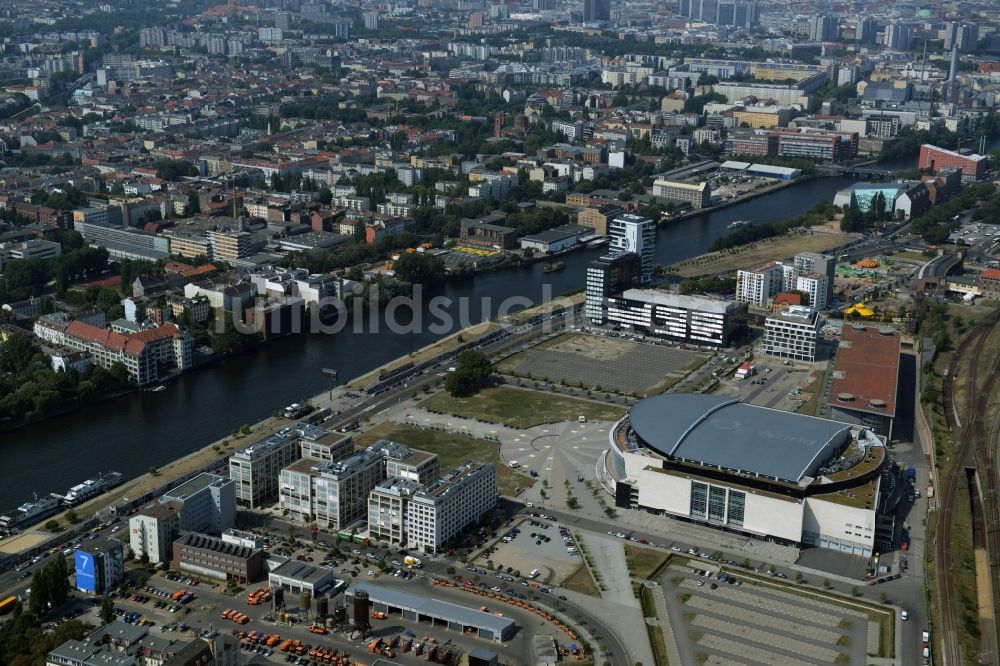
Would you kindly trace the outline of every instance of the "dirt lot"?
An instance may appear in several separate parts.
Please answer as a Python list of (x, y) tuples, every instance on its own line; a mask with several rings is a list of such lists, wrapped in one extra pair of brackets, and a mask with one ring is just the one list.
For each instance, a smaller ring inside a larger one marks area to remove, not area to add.
[(703, 362), (707, 356), (662, 345), (640, 342), (605, 336), (569, 333), (507, 358), (497, 365), (499, 372), (529, 379), (549, 381), (599, 390), (623, 393), (654, 394), (661, 392)]
[(860, 236), (853, 234), (819, 232), (814, 230), (791, 232), (782, 236), (756, 242), (727, 251), (709, 253), (670, 265), (666, 270), (682, 277), (696, 277), (730, 271), (774, 259), (789, 258), (800, 252), (825, 252), (856, 240)]

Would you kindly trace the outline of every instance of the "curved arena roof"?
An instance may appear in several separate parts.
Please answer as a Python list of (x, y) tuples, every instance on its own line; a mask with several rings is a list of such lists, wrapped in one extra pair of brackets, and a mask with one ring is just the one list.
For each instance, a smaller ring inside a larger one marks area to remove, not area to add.
[(813, 475), (818, 467), (839, 451), (850, 437), (850, 425), (829, 420), (745, 404), (731, 397), (680, 393), (661, 395), (641, 400), (630, 409), (629, 416), (632, 430), (647, 447), (668, 458), (677, 458), (701, 464), (798, 483), (805, 477)]

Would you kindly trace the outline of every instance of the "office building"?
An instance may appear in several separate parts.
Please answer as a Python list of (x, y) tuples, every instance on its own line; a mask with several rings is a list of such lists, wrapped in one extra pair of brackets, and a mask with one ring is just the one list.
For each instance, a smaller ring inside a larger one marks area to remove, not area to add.
[(881, 487), (882, 472), (889, 461), (883, 440), (868, 429), (819, 418), (741, 403), (738, 399), (714, 395), (668, 393), (639, 401), (610, 429), (606, 489), (615, 495), (616, 506), (669, 516), (751, 538), (796, 547), (820, 547), (869, 558), (876, 550), (876, 527), (888, 490)]
[(610, 21), (610, 0), (583, 0), (583, 19), (584, 23), (605, 22)]
[(428, 553), (434, 553), (463, 529), (475, 523), (487, 512), (495, 508), (497, 496), (496, 475), (494, 466), (474, 459), (444, 474), (441, 479), (422, 490), (416, 491), (409, 502), (406, 519), (408, 542), (414, 547)]
[(390, 478), (397, 477), (413, 481), (421, 485), (429, 485), (440, 478), (440, 463), (437, 455), (411, 448), (403, 444), (384, 439), (378, 439), (367, 449), (382, 454), (384, 463), (383, 478)]
[(835, 41), (838, 37), (838, 23), (836, 17), (828, 15), (817, 15), (812, 18), (810, 25), (810, 40), (820, 42)]
[(129, 544), (135, 558), (141, 558), (144, 554), (153, 565), (168, 561), (171, 555), (171, 544), (179, 533), (181, 502), (155, 502), (140, 509), (139, 512), (129, 518)]
[(920, 149), (918, 168), (929, 170), (933, 172), (948, 168), (956, 168), (961, 170), (963, 183), (978, 180), (984, 177), (988, 164), (988, 157), (976, 154), (965, 154), (945, 149), (929, 144), (923, 144)]
[(855, 39), (863, 45), (870, 46), (875, 44), (877, 40), (877, 35), (879, 27), (877, 20), (870, 18), (865, 18), (858, 21), (856, 28)]
[(641, 262), (641, 283), (645, 284), (651, 281), (656, 237), (656, 225), (653, 220), (634, 214), (623, 214), (614, 218), (611, 222), (609, 231), (610, 241), (610, 255), (614, 257), (629, 253), (633, 253), (639, 255)]
[(747, 306), (742, 303), (696, 296), (680, 295), (660, 290), (646, 289), (628, 289), (619, 296), (608, 298), (605, 310), (605, 321), (632, 330), (636, 330), (694, 345), (714, 347), (729, 346), (742, 332), (746, 324)]
[(322, 462), (331, 462), (344, 459), (353, 454), (355, 450), (352, 436), (336, 432), (329, 432), (322, 428), (311, 425), (303, 425), (300, 429), (300, 437), (299, 441), (301, 458)]
[(98, 596), (106, 595), (124, 581), (124, 554), (122, 542), (114, 538), (107, 538), (99, 541), (92, 541), (76, 549), (74, 556), (76, 586), (78, 590)]
[(907, 51), (910, 47), (912, 31), (911, 26), (907, 24), (898, 23), (894, 23), (887, 26), (885, 32), (885, 46), (890, 49), (900, 51)]
[(209, 473), (203, 473), (162, 495), (161, 501), (179, 503), (181, 507), (179, 514), (179, 530), (207, 533), (218, 535), (235, 526), (235, 489), (236, 485), (232, 479)]
[(764, 354), (792, 360), (811, 362), (816, 361), (816, 348), (821, 323), (819, 313), (810, 307), (792, 305), (783, 311), (765, 318)]
[(656, 179), (653, 184), (652, 191), (653, 196), (664, 198), (682, 204), (690, 204), (692, 208), (700, 209), (711, 205), (711, 188), (708, 182), (693, 183)]
[(366, 519), (369, 492), (382, 480), (383, 468), (383, 454), (370, 448), (341, 461), (318, 463), (312, 460), (301, 460), (285, 467), (280, 473), (279, 506), (282, 511), (287, 511), (291, 519), (306, 522), (313, 522), (325, 529), (341, 530)]
[(605, 255), (591, 262), (587, 269), (585, 291), (585, 313), (589, 321), (598, 325), (604, 324), (608, 298), (641, 284), (641, 257), (634, 253), (626, 253), (617, 256)]
[(857, 325), (845, 324), (837, 350), (832, 376), (832, 381), (826, 401), (833, 419), (872, 428), (877, 434), (891, 439), (897, 399), (901, 341), (899, 332), (892, 329)]
[(299, 458), (299, 434), (293, 427), (286, 427), (263, 440), (234, 453), (229, 460), (229, 475), (236, 485), (235, 489), (236, 501), (241, 506), (254, 509), (273, 503), (278, 497), (279, 478), (281, 470)]
[(730, 155), (748, 157), (775, 156), (778, 154), (778, 136), (769, 132), (749, 131), (731, 131), (727, 136), (724, 146), (725, 152)]
[(264, 571), (264, 550), (245, 547), (210, 536), (188, 532), (173, 542), (173, 560), (178, 566), (180, 570), (215, 579), (243, 584), (251, 583), (262, 578)]
[(406, 521), (410, 499), (424, 486), (415, 481), (398, 477), (391, 477), (381, 482), (370, 492), (368, 500), (368, 531), (371, 538), (390, 543), (405, 543), (409, 541), (407, 534)]
[(380, 12), (370, 11), (363, 13), (363, 19), (365, 30), (376, 31), (380, 28)]
[(836, 260), (835, 256), (819, 253), (803, 252), (795, 255), (793, 259), (794, 269), (797, 275), (807, 275), (813, 273), (817, 273), (826, 277), (827, 283), (827, 290), (823, 307), (813, 305), (815, 309), (822, 309), (833, 300), (833, 291), (836, 272)]

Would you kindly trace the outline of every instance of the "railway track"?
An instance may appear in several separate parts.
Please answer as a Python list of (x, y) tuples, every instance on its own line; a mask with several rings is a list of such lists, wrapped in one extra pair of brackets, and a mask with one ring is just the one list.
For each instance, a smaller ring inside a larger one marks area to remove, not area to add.
[[(968, 359), (965, 397), (962, 413), (962, 426), (954, 456), (946, 478), (940, 481), (939, 507), (935, 545), (935, 553), (939, 616), (939, 632), (942, 648), (942, 663), (946, 666), (959, 666), (963, 663), (960, 643), (954, 581), (951, 572), (954, 565), (951, 549), (953, 514), (958, 489), (967, 464), (971, 462), (983, 467), (990, 480), (989, 489), (996, 488), (995, 446), (983, 446), (983, 440), (993, 440), (994, 425), (1000, 435), (1000, 414), (984, 434), (983, 423), (992, 390), (1000, 372), (1000, 354), (994, 359), (989, 369), (983, 368), (983, 349), (1000, 316), (1000, 310), (983, 320), (962, 340), (960, 351), (953, 356), (941, 388), (945, 418), (950, 430), (956, 433), (958, 408), (955, 402), (955, 380), (963, 359)], [(991, 492), (990, 501), (984, 503), (984, 521), (989, 517), (995, 519), (984, 523), (990, 555), (992, 590), (1000, 590), (1000, 571), (993, 563), (1000, 565), (1000, 508)], [(985, 371), (985, 384), (979, 389), (980, 371)]]

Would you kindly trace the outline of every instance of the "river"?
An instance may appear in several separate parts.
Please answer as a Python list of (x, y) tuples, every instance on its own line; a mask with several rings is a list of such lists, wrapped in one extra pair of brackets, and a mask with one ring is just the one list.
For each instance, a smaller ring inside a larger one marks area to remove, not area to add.
[[(136, 392), (87, 410), (0, 435), (0, 469), (4, 470), (4, 482), (0, 487), (0, 510), (29, 499), (32, 493), (64, 492), (72, 485), (105, 470), (114, 469), (130, 478), (205, 446), (243, 424), (254, 423), (286, 405), (323, 391), (328, 383), (319, 370), (324, 367), (338, 368), (341, 379), (356, 377), (443, 337), (444, 333), (427, 331), (398, 335), (381, 326), (378, 331), (354, 332), (348, 328), (338, 333), (301, 335), (274, 341), (251, 353), (183, 376), (158, 393)], [(740, 218), (752, 224), (783, 219), (802, 213), (818, 202), (831, 202), (835, 192), (853, 182), (844, 177), (817, 178), (722, 210), (696, 216), (658, 229), (656, 262), (664, 265), (705, 252), (714, 239), (726, 232), (727, 224)], [(453, 304), (444, 309), (456, 318), (453, 330), (462, 327), (457, 318), (458, 304), (466, 299), (472, 323), (482, 320), (484, 312), (495, 313), (503, 299), (519, 295), (538, 302), (543, 296), (543, 285), (549, 285), (553, 296), (582, 287), (586, 264), (606, 251), (601, 248), (576, 252), (561, 258), (568, 265), (563, 272), (543, 274), (541, 264), (476, 277), (474, 281), (449, 284), (442, 292)]]

